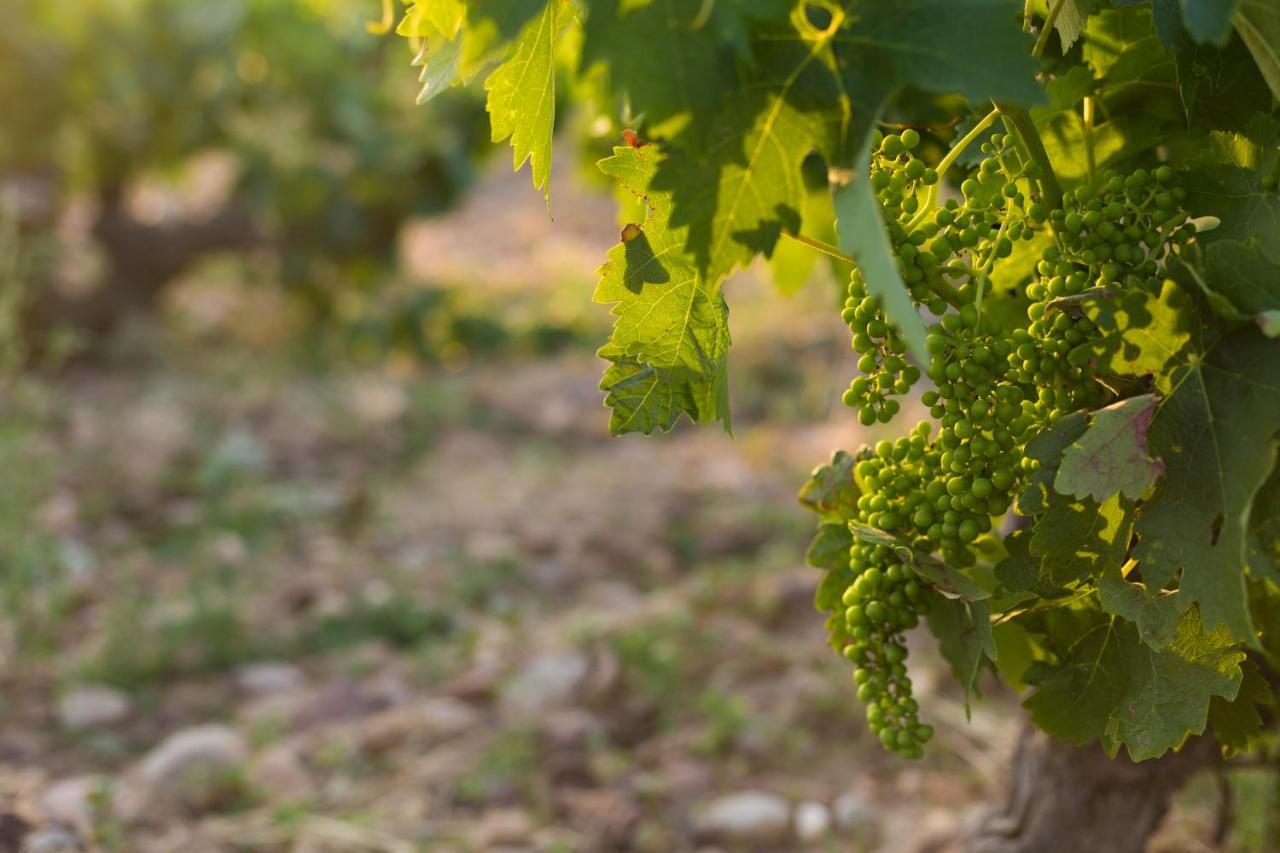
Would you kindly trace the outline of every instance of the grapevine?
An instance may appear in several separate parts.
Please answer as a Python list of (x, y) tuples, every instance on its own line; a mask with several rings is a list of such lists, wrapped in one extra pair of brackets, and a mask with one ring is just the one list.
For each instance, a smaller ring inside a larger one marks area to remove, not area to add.
[(1276, 450), (1280, 426), (1280, 114), (1280, 24), (1269, 5), (1251, 0), (1141, 4), (983, 0), (755, 0), (749, 3), (668, 4), (590, 0), (520, 4), (417, 1), (398, 27), (414, 44), (427, 100), (452, 85), (483, 77), (496, 139), (510, 139), (517, 168), (529, 161), (535, 187), (548, 193), (555, 114), (567, 101), (589, 118), (586, 144), (612, 152), (597, 164), (624, 202), (623, 234), (602, 265), (594, 299), (611, 307), (616, 323), (599, 354), (606, 363), (602, 384), (613, 433), (666, 431), (684, 419), (730, 427), (728, 275), (764, 256), (790, 282), (779, 245), (832, 258), (853, 356), (841, 398), (854, 431), (875, 439), (815, 470), (800, 497), (820, 520), (807, 560), (823, 572), (816, 595), (833, 647), (847, 657), (870, 730), (889, 750), (919, 758), (934, 733), (910, 679), (907, 635), (925, 624), (970, 701), (990, 674), (1022, 690), (1029, 720), (1054, 737), (1142, 760), (1160, 756), (1205, 733), (1227, 752), (1256, 749), (1269, 737), (1266, 707), (1280, 666), (1275, 618), (1280, 591)]

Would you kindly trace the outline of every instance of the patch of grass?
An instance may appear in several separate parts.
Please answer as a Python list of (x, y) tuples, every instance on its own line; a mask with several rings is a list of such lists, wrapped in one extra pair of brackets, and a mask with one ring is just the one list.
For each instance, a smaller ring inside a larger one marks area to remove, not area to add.
[(702, 755), (721, 755), (731, 750), (735, 740), (750, 722), (749, 710), (741, 699), (716, 688), (707, 688), (698, 695), (694, 706), (697, 714), (702, 720), (702, 729), (694, 749)]
[(372, 640), (381, 640), (396, 648), (402, 649), (415, 647), (429, 640), (444, 638), (453, 634), (456, 628), (455, 620), (444, 611), (420, 605), (406, 596), (394, 595), (382, 603), (361, 602), (348, 611), (323, 617), (319, 622), (307, 626), (288, 643), (289, 649), (296, 654), (333, 651)]
[(461, 803), (480, 804), (514, 793), (530, 804), (540, 800), (541, 785), (538, 776), (540, 745), (537, 733), (527, 729), (508, 729), (499, 733), (480, 755), (469, 773), (457, 782), (454, 794)]
[(481, 562), (460, 565), (455, 571), (448, 595), (449, 600), (455, 600), (471, 608), (487, 610), (500, 610), (507, 609), (504, 602), (500, 600), (503, 588), (509, 589), (519, 575), (519, 562), (508, 557)]

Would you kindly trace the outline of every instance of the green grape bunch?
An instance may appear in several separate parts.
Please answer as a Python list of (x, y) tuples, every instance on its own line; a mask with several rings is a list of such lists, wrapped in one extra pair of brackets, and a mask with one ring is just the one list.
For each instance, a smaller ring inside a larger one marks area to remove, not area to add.
[[(984, 157), (959, 186), (961, 196), (938, 203), (939, 181), (955, 154), (932, 169), (912, 153), (921, 142), (917, 131), (878, 138), (870, 175), (902, 277), (916, 306), (933, 314), (926, 341), (930, 360), (922, 369), (908, 361), (905, 347), (857, 268), (851, 277), (841, 317), (850, 327), (859, 373), (842, 398), (864, 426), (891, 422), (901, 409), (900, 400), (926, 377), (933, 386), (919, 396), (931, 416), (898, 441), (885, 440), (858, 454), (855, 472), (861, 493), (852, 520), (894, 537), (922, 554), (936, 554), (956, 569), (975, 565), (976, 543), (1003, 521), (1037, 463), (1025, 454), (1026, 443), (1070, 411), (1103, 402), (1109, 392), (1094, 370), (1094, 354), (1104, 336), (1085, 310), (1090, 302), (1125, 290), (1154, 289), (1194, 233), (1171, 167), (1100, 174), (1097, 184), (1081, 184), (1050, 212), (1038, 188), (1039, 169), (1012, 134), (993, 134), (979, 148)], [(926, 583), (886, 545), (855, 541), (850, 553), (851, 582), (841, 598), (845, 611), (834, 627), (845, 655), (853, 662), (858, 698), (866, 703), (868, 724), (884, 745), (906, 757), (918, 757), (932, 730), (919, 722), (906, 667), (906, 633), (926, 610)], [(1002, 265), (1037, 237), (1048, 238), (1027, 281), (997, 292)], [(1025, 305), (1025, 323), (1009, 331), (983, 308), (999, 298)]]

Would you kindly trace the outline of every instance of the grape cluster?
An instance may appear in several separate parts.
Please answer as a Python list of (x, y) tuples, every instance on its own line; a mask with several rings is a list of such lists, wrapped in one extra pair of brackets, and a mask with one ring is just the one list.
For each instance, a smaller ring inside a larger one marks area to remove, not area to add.
[[(994, 134), (980, 148), (985, 157), (960, 186), (962, 197), (936, 204), (938, 173), (913, 155), (919, 135), (911, 130), (879, 139), (870, 174), (902, 276), (915, 303), (933, 314), (926, 341), (930, 360), (923, 370), (907, 361), (904, 345), (859, 271), (852, 274), (842, 316), (851, 329), (860, 372), (843, 397), (864, 425), (889, 422), (901, 410), (899, 401), (925, 374), (934, 386), (920, 397), (938, 428), (926, 421), (896, 441), (882, 441), (858, 454), (855, 471), (860, 493), (852, 519), (893, 537), (918, 554), (940, 554), (948, 564), (962, 569), (976, 563), (974, 543), (1004, 517), (1035, 463), (1023, 454), (1028, 440), (1063, 414), (1098, 402), (1108, 392), (1092, 377), (1094, 346), (1103, 336), (1082, 307), (1092, 291), (1155, 287), (1162, 278), (1166, 262), (1193, 235), (1169, 166), (1122, 175), (1111, 171), (1067, 194), (1061, 207), (1049, 210), (1039, 193), (1039, 170), (1011, 135)], [(843, 597), (844, 613), (834, 615), (833, 634), (854, 666), (854, 677), (872, 729), (887, 747), (911, 758), (919, 755), (932, 730), (919, 722), (905, 663), (903, 633), (916, 625), (928, 602), (927, 585), (897, 548), (858, 539), (850, 550), (851, 582)], [(991, 281), (1000, 264), (1038, 234), (1053, 240), (1038, 258), (1031, 280), (997, 292)], [(999, 322), (983, 307), (994, 299), (1026, 305), (1027, 324), (1010, 327), (1007, 310)]]
[(869, 726), (885, 747), (912, 759), (923, 756), (923, 745), (933, 735), (930, 727), (919, 722), (917, 701), (912, 697), (912, 687), (905, 665), (907, 651), (902, 632), (916, 625), (922, 611), (923, 589), (913, 570), (895, 557), (886, 545), (858, 543), (851, 550), (851, 566), (856, 578), (843, 595), (846, 626), (851, 640), (844, 653), (855, 664), (854, 675), (858, 698), (865, 703)]
[(1187, 198), (1184, 188), (1169, 186), (1175, 174), (1167, 164), (1149, 172), (1141, 168), (1124, 177), (1112, 170), (1105, 172), (1098, 187), (1085, 183), (1066, 196), (1063, 207), (1045, 217), (1057, 238), (1036, 266), (1037, 278), (1026, 286), (1029, 326), (1014, 331), (1015, 354), (1009, 361), (1019, 381), (1038, 386), (1038, 409), (1045, 420), (1100, 401), (1101, 387), (1087, 380), (1092, 348), (1081, 345), (1096, 339), (1099, 333), (1092, 321), (1074, 306), (1071, 299), (1093, 289), (1139, 289), (1159, 280), (1166, 260), (1195, 233), (1179, 204)]

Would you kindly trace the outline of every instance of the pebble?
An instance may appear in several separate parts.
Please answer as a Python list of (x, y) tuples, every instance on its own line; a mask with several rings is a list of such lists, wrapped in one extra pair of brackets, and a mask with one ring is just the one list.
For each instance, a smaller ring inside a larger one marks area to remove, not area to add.
[(241, 734), (223, 725), (210, 724), (185, 729), (175, 733), (148, 752), (130, 772), (129, 777), (135, 784), (128, 789), (129, 796), (123, 798), (122, 811), (131, 818), (169, 813), (177, 808), (200, 812), (211, 811), (223, 805), (239, 792), (238, 771), (246, 764), (249, 749)]
[(472, 842), (481, 849), (489, 849), (505, 845), (519, 845), (528, 841), (534, 830), (533, 822), (527, 813), (521, 809), (503, 808), (489, 810), (482, 817), (473, 832)]
[(269, 748), (253, 761), (247, 775), (249, 783), (255, 791), (273, 803), (301, 803), (311, 799), (317, 794), (317, 785), (297, 748), (288, 743), (279, 743)]
[(833, 804), (833, 809), (836, 825), (841, 831), (853, 833), (863, 830), (874, 823), (873, 810), (864, 800), (855, 794), (848, 792), (837, 797)]
[(57, 711), (60, 724), (66, 729), (81, 730), (109, 726), (123, 720), (129, 715), (132, 705), (127, 695), (117, 689), (102, 685), (80, 685), (69, 690), (60, 698)]
[(91, 832), (99, 809), (95, 799), (101, 796), (112, 797), (112, 782), (110, 778), (102, 775), (82, 775), (61, 780), (51, 785), (40, 798), (39, 807), (48, 820), (65, 824), (86, 835)]
[(84, 849), (78, 836), (74, 833), (66, 829), (58, 827), (50, 827), (37, 830), (26, 835), (23, 839), (20, 849), (22, 853), (81, 853)]
[(779, 841), (787, 835), (790, 823), (791, 809), (787, 800), (771, 792), (756, 790), (748, 790), (727, 795), (712, 801), (696, 819), (696, 828), (700, 837), (732, 842), (747, 842), (758, 844)]
[(520, 673), (502, 688), (499, 698), (499, 709), (504, 718), (512, 720), (529, 720), (555, 708), (568, 704), (588, 674), (589, 662), (586, 656), (575, 650), (545, 655), (532, 659)]
[(832, 815), (827, 806), (822, 803), (814, 801), (807, 801), (799, 804), (796, 809), (794, 817), (795, 831), (798, 838), (803, 842), (812, 843), (820, 840), (827, 836), (831, 828), (832, 822)]
[(295, 691), (303, 687), (306, 679), (301, 669), (294, 665), (284, 662), (265, 661), (246, 665), (238, 669), (236, 675), (237, 685), (245, 692), (255, 696), (275, 695)]

